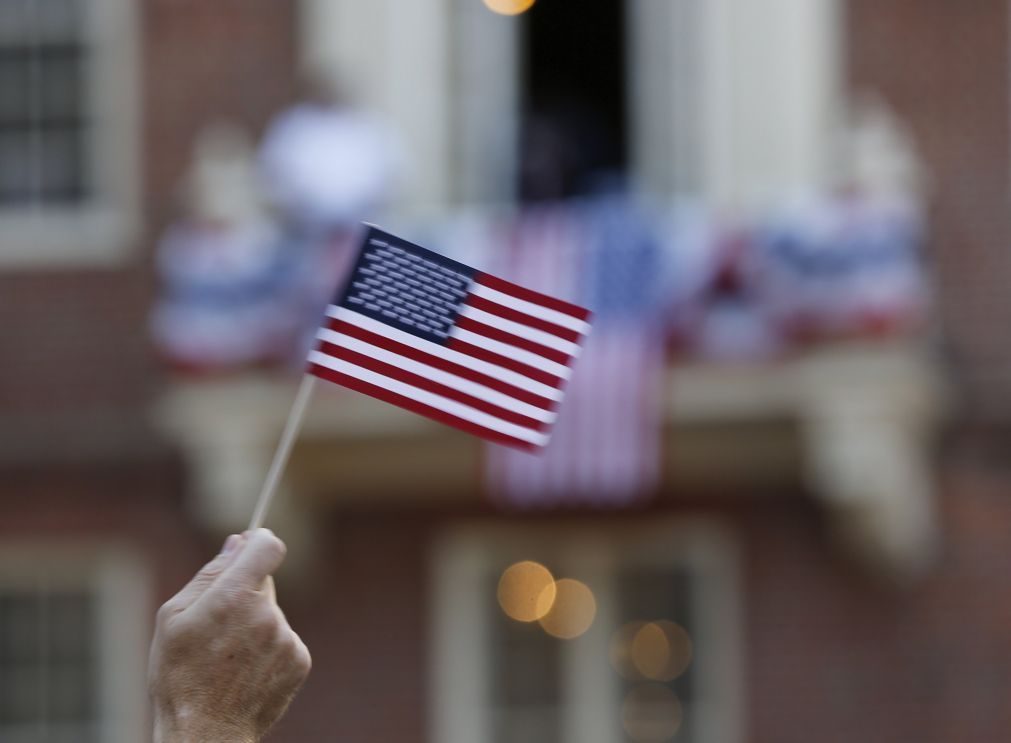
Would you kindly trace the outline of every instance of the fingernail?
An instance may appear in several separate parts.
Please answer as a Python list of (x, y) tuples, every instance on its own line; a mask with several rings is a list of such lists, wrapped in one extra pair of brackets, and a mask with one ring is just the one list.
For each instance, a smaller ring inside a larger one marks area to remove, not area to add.
[(225, 540), (220, 554), (226, 555), (235, 550), (238, 546), (241, 539), (239, 535), (232, 534)]

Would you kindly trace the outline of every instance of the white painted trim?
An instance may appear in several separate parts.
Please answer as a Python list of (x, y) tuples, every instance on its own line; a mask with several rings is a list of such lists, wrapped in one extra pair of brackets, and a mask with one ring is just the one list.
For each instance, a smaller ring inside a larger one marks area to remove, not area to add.
[(450, 11), (452, 56), (450, 63), (450, 101), (452, 108), (451, 162), (445, 165), (453, 171), (452, 203), (482, 206), (511, 204), (515, 198), (518, 161), (520, 114), (520, 73), (519, 42), (523, 18), (505, 17), (490, 12), (480, 0), (450, 0)]
[(94, 193), (91, 201), (77, 207), (48, 208), (43, 205), (0, 209), (0, 268), (55, 268), (119, 265), (124, 261), (139, 229), (139, 154), (140, 98), (138, 88), (139, 65), (137, 4), (130, 0), (87, 0), (88, 51), (93, 57), (88, 69), (87, 87), (94, 93), (89, 101), (89, 129), (91, 133), (88, 167), (94, 175)]
[(834, 124), (842, 97), (842, 0), (772, 0), (759, 4), (745, 0), (709, 0), (702, 5), (700, 61), (703, 169), (702, 196), (712, 203), (748, 210), (769, 208), (794, 195), (820, 189), (830, 183)]
[(632, 181), (649, 193), (697, 197), (701, 191), (703, 174), (704, 112), (701, 108), (701, 86), (704, 80), (703, 31), (704, 7), (710, 0), (679, 0), (675, 2), (656, 2), (652, 0), (632, 0), (627, 6), (626, 34), (631, 139), (630, 143)]
[(130, 548), (109, 544), (20, 541), (0, 543), (0, 593), (7, 589), (37, 589), (41, 583), (51, 590), (87, 590), (97, 598), (96, 635), (94, 640), (99, 650), (101, 680), (99, 689), (100, 739), (105, 743), (131, 743), (148, 738), (147, 719), (146, 662), (151, 627), (149, 577), (142, 558)]
[(619, 567), (627, 565), (685, 566), (694, 574), (695, 635), (710, 662), (696, 666), (700, 700), (719, 700), (710, 707), (699, 707), (695, 740), (705, 743), (738, 743), (744, 736), (742, 617), (740, 602), (739, 557), (734, 541), (720, 525), (707, 520), (669, 520), (656, 523), (629, 524), (606, 529), (574, 526), (520, 527), (474, 523), (451, 528), (435, 544), (431, 559), (431, 631), (430, 738), (441, 743), (467, 743), (490, 739), (488, 629), (492, 622), (485, 612), (493, 603), (487, 595), (491, 566), (522, 559), (539, 560), (592, 586), (598, 599), (598, 617), (588, 634), (562, 645), (565, 686), (564, 729), (561, 743), (609, 743), (620, 724), (616, 674), (580, 648), (607, 646), (607, 635), (614, 624), (614, 581)]

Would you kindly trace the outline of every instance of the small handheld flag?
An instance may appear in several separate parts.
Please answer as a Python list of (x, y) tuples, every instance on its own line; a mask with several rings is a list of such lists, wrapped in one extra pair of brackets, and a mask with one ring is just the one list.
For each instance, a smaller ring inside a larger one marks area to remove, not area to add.
[(370, 226), (346, 286), (327, 308), (315, 349), (309, 353), (307, 371), (262, 491), (252, 527), (260, 526), (312, 390), (313, 378), (321, 378), (393, 404), (493, 442), (530, 451), (546, 447), (572, 367), (590, 327), (591, 313), (586, 309), (510, 283)]
[(310, 353), (308, 372), (492, 441), (524, 449), (545, 447), (565, 385), (590, 324), (588, 310), (511, 284), (371, 227), (343, 295), (327, 308), (325, 322), (317, 334), (318, 348)]

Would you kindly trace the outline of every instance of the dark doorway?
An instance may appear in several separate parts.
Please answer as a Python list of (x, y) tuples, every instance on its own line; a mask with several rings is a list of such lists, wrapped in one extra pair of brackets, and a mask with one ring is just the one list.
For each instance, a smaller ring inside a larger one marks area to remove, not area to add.
[(621, 0), (594, 0), (585, 3), (568, 0), (539, 0), (525, 16), (522, 56), (523, 108), (519, 194), (523, 201), (538, 201), (584, 195), (620, 178), (627, 168), (626, 122), (625, 3)]

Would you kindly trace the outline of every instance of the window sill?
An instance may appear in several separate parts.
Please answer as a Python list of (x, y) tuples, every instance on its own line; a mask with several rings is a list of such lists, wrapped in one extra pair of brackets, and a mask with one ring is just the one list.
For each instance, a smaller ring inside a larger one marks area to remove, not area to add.
[(137, 219), (126, 210), (96, 205), (78, 208), (42, 209), (0, 209), (0, 269), (7, 270), (27, 269), (106, 268), (121, 265), (129, 253), (130, 244), (136, 237), (139, 225)]

